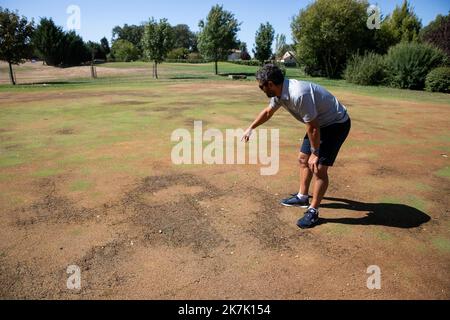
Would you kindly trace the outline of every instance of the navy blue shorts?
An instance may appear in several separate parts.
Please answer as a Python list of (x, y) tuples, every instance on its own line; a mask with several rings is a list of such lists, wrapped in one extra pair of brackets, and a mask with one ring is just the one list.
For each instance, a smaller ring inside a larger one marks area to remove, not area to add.
[[(320, 129), (321, 142), (320, 146), (319, 157), (319, 164), (326, 166), (333, 166), (341, 147), (345, 141), (349, 134), (351, 127), (351, 122), (350, 118), (347, 122), (338, 124), (334, 124)], [(311, 147), (310, 140), (307, 134), (304, 139), (303, 144), (301, 148), (301, 152), (308, 155), (311, 155)]]

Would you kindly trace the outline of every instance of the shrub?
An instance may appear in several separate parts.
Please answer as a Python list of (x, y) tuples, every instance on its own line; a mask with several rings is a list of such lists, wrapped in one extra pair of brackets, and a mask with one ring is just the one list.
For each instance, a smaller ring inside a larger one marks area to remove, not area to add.
[(354, 55), (350, 58), (346, 68), (343, 75), (348, 82), (360, 85), (378, 85), (384, 82), (386, 78), (385, 65), (385, 59), (381, 55), (370, 52), (363, 56), (359, 55)]
[(256, 60), (237, 60), (233, 61), (227, 61), (234, 64), (249, 66), (261, 66), (261, 62)]
[(207, 60), (202, 57), (198, 52), (191, 52), (193, 53), (188, 53), (183, 59), (171, 58), (165, 59), (165, 62), (170, 63), (181, 63), (198, 64), (207, 63), (212, 61), (208, 60)]
[(167, 56), (167, 59), (176, 60), (183, 59), (187, 59), (189, 54), (189, 50), (185, 48), (176, 48), (169, 52)]
[(165, 59), (164, 62), (169, 63), (179, 63), (196, 64), (201, 64), (210, 62), (211, 61), (200, 59), (202, 60), (197, 60), (179, 59)]
[(427, 91), (436, 92), (450, 93), (450, 67), (441, 67), (433, 70), (429, 73), (426, 79), (426, 87), (425, 87)]
[(389, 49), (389, 51), (386, 57), (386, 64), (388, 76), (388, 81), (389, 85), (397, 88), (418, 89), (424, 89), (426, 77), (430, 71), (444, 63), (446, 58), (444, 53), (440, 50), (430, 45), (411, 42), (412, 43), (401, 43)]
[(196, 61), (200, 60), (204, 60), (200, 53), (196, 52), (193, 52), (188, 54), (188, 60), (192, 60)]
[(126, 40), (119, 39), (113, 43), (111, 51), (113, 57), (115, 57), (115, 61), (122, 62), (136, 61), (139, 57), (139, 50), (130, 42)]
[(116, 60), (115, 61), (115, 57), (113, 53), (114, 52), (110, 52), (107, 56), (107, 61), (110, 62), (115, 62)]

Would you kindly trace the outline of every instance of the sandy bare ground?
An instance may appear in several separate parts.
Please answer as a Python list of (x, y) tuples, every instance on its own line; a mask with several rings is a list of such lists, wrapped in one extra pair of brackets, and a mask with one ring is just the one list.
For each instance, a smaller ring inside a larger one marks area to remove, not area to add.
[[(78, 79), (89, 79), (91, 76), (91, 70), (90, 66), (86, 66), (66, 68), (49, 67), (40, 62), (26, 62), (19, 67), (13, 66), (14, 73), (18, 84), (26, 84), (52, 82), (60, 82)], [(136, 75), (142, 75), (151, 76), (151, 71), (143, 68), (129, 68), (125, 69), (96, 66), (97, 74), (100, 77), (127, 76), (131, 74)], [(9, 71), (8, 64), (3, 61), (0, 61), (0, 84), (10, 84)]]

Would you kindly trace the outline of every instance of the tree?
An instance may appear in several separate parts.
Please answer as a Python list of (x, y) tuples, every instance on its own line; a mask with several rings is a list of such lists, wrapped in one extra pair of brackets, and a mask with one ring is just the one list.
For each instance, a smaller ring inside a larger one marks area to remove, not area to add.
[(189, 50), (193, 53), (197, 53), (199, 52), (198, 47), (198, 33), (196, 33), (194, 32), (192, 36), (192, 43), (191, 50)]
[(340, 76), (346, 64), (347, 59), (353, 54), (359, 51), (363, 52), (370, 47), (373, 37), (373, 33), (367, 27), (367, 9), (369, 5), (367, 1), (363, 0), (342, 0), (338, 1), (330, 0), (317, 0), (300, 11), (298, 16), (295, 17), (291, 25), (297, 49), (297, 57), (298, 61), (306, 66), (305, 70), (308, 74), (315, 75), (322, 75), (333, 78), (336, 78)]
[(421, 21), (414, 12), (413, 8), (410, 5), (407, 0), (404, 0), (401, 7), (397, 6), (390, 17), (388, 17), (384, 23), (390, 28), (394, 39), (395, 44), (405, 41), (405, 42), (418, 41), (419, 39), (419, 35), (422, 25)]
[[(108, 52), (109, 47), (107, 48), (101, 43), (94, 42), (90, 41), (88, 41), (86, 45), (91, 55), (91, 60), (95, 60), (97, 59), (102, 60), (106, 60), (106, 55), (110, 53), (110, 49)], [(105, 39), (104, 37), (102, 40)]]
[(37, 50), (40, 56), (45, 62), (48, 66), (58, 66), (63, 63), (65, 35), (61, 27), (56, 26), (52, 19), (42, 18), (33, 35), (32, 42), (34, 46)]
[(141, 57), (143, 53), (142, 43), (142, 39), (144, 32), (144, 25), (131, 25), (125, 24), (123, 27), (117, 26), (113, 28), (112, 33), (113, 39), (112, 41), (113, 43), (118, 40), (125, 40), (133, 44), (137, 49)]
[(370, 43), (369, 47), (370, 51), (380, 54), (385, 54), (388, 52), (389, 48), (395, 45), (400, 41), (396, 39), (394, 32), (389, 23), (389, 16), (385, 17), (381, 16), (380, 23), (380, 28), (372, 30), (373, 38), (368, 41)]
[(239, 46), (239, 50), (241, 51), (240, 58), (242, 60), (251, 60), (251, 57), (249, 53), (248, 52), (247, 46), (246, 42), (241, 42)]
[(144, 35), (142, 40), (142, 44), (144, 51), (144, 57), (148, 60), (154, 62), (153, 67), (153, 77), (158, 79), (157, 65), (163, 62), (167, 55), (173, 47), (174, 42), (173, 35), (173, 30), (171, 26), (166, 19), (160, 19), (159, 23), (152, 17), (146, 25), (145, 24)]
[(239, 41), (238, 47), (240, 51), (244, 52), (248, 52), (247, 45), (247, 44), (248, 43), (244, 42)]
[(0, 59), (8, 62), (10, 78), (12, 84), (15, 85), (16, 83), (14, 76), (12, 65), (21, 63), (32, 54), (31, 38), (34, 28), (33, 21), (29, 22), (25, 17), (20, 17), (17, 12), (15, 13), (1, 7), (0, 8)]
[(116, 40), (113, 45), (111, 51), (112, 55), (114, 56), (116, 61), (125, 62), (133, 61), (138, 59), (139, 57), (139, 52), (137, 48), (130, 42), (129, 41), (120, 39), (121, 40)]
[(106, 57), (110, 52), (111, 51), (110, 48), (109, 43), (106, 37), (104, 37), (100, 40), (100, 44), (105, 55), (105, 60), (106, 58)]
[(288, 50), (289, 52), (289, 47), (286, 42), (286, 36), (283, 34), (277, 34), (275, 38), (275, 54), (278, 59), (281, 59)]
[(240, 29), (240, 25), (232, 13), (224, 10), (222, 5), (214, 5), (210, 11), (206, 19), (206, 21), (202, 20), (199, 23), (200, 32), (198, 38), (198, 45), (201, 55), (215, 62), (215, 74), (218, 75), (218, 61), (227, 57), (230, 50), (236, 47), (237, 42), (236, 37), (237, 33)]
[(255, 44), (255, 48), (253, 51), (255, 58), (263, 64), (267, 60), (272, 56), (272, 46), (274, 38), (274, 33), (275, 33), (273, 28), (268, 21), (265, 25), (261, 24), (259, 29), (256, 33)]
[(188, 26), (184, 24), (179, 24), (173, 27), (174, 41), (174, 48), (184, 48), (190, 50), (191, 52), (195, 43), (195, 35), (192, 31), (191, 33), (189, 26)]
[(95, 79), (96, 77), (97, 79), (96, 71), (94, 65), (94, 61), (100, 52), (101, 52), (104, 54), (102, 46), (99, 44), (94, 42), (88, 41), (88, 42), (86, 45), (89, 50), (91, 54), (91, 77)]
[(420, 37), (423, 41), (431, 44), (443, 50), (450, 58), (450, 12), (447, 16), (438, 15), (434, 21), (433, 21), (421, 31)]
[(44, 60), (47, 65), (59, 67), (74, 66), (79, 65), (84, 62), (90, 61), (90, 53), (88, 48), (81, 37), (74, 32), (75, 31), (64, 32), (61, 27), (55, 25), (52, 19), (42, 18), (32, 37), (32, 42), (40, 57)]
[(84, 62), (91, 61), (91, 55), (89, 49), (84, 42), (82, 38), (73, 31), (69, 32), (64, 34), (63, 41), (62, 40), (63, 45), (62, 66), (77, 66)]

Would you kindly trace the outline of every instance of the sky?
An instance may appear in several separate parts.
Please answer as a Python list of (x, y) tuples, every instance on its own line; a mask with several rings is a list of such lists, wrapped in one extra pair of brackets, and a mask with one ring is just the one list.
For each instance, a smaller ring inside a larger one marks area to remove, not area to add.
[[(292, 42), (291, 30), (290, 26), (293, 16), (298, 14), (299, 10), (306, 7), (312, 0), (181, 0), (43, 0), (0, 0), (0, 6), (12, 10), (18, 10), (20, 15), (23, 15), (38, 22), (42, 17), (53, 18), (56, 24), (68, 30), (67, 22), (70, 15), (67, 11), (68, 7), (72, 5), (78, 6), (80, 10), (80, 29), (76, 31), (86, 41), (98, 41), (105, 36), (109, 41), (112, 36), (112, 30), (114, 26), (126, 24), (140, 24), (146, 21), (151, 17), (159, 18), (167, 18), (172, 25), (181, 24), (187, 24), (194, 31), (199, 31), (198, 24), (200, 20), (205, 18), (213, 5), (222, 4), (225, 10), (231, 11), (242, 24), (238, 36), (239, 40), (247, 43), (250, 52), (254, 45), (255, 34), (261, 23), (270, 22), (275, 30), (276, 34), (285, 34), (288, 42)], [(410, 0), (414, 10), (425, 26), (439, 14), (447, 15), (450, 9), (450, 0)], [(391, 13), (396, 6), (401, 4), (403, 0), (369, 0), (369, 3), (378, 5), (383, 15)]]

